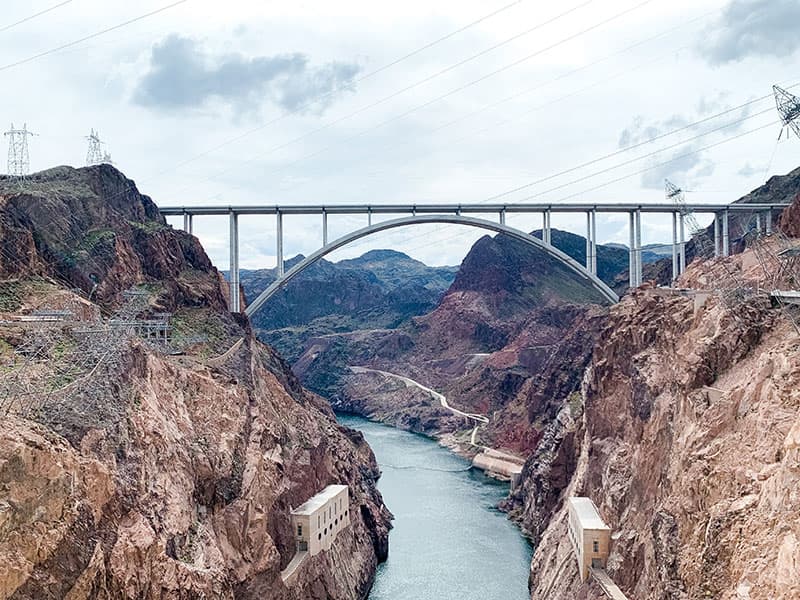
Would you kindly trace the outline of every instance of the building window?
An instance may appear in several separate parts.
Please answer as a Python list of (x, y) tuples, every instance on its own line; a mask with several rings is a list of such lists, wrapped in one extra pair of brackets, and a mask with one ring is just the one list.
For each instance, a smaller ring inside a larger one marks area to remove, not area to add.
[(298, 537), (302, 537), (302, 524), (298, 524), (297, 527), (297, 533)]
[(597, 541), (593, 541), (593, 551), (595, 554), (599, 553), (599, 542)]

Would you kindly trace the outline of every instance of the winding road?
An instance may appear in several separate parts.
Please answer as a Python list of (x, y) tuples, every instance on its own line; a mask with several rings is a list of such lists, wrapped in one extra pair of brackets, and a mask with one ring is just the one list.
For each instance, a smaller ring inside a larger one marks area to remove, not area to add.
[[(486, 416), (478, 414), (464, 412), (450, 406), (444, 395), (414, 380), (404, 376), (376, 369), (357, 366), (350, 366), (349, 368), (352, 372), (357, 374), (370, 373), (375, 373), (402, 381), (408, 387), (414, 387), (427, 393), (441, 404), (442, 407), (458, 415), (475, 421), (481, 424), (486, 424), (490, 421)], [(474, 444), (477, 431), (477, 425), (472, 434), (472, 443)]]

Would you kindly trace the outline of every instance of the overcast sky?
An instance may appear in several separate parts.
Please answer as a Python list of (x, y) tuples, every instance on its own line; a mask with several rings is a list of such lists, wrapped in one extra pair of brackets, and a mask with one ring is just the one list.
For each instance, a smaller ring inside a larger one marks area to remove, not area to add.
[[(191, 0), (81, 44), (14, 67), (8, 65), (158, 9), (176, 0), (75, 0), (16, 26), (7, 27), (64, 0), (6, 0), (0, 24), (0, 123), (26, 124), (39, 135), (30, 142), (33, 171), (61, 164), (84, 165), (89, 128), (98, 129), (117, 166), (160, 205), (206, 204), (475, 203), (637, 144), (616, 156), (502, 197), (508, 203), (527, 199), (544, 202), (662, 202), (664, 176), (686, 189), (692, 202), (732, 202), (763, 182), (766, 174), (784, 173), (800, 165), (800, 139), (775, 143), (780, 129), (772, 98), (729, 110), (770, 93), (774, 82), (787, 87), (800, 83), (800, 0), (566, 0), (558, 3), (533, 0), (406, 0), (402, 2), (298, 0)], [(457, 227), (420, 226), (385, 233), (336, 253), (335, 260), (378, 247), (393, 247), (431, 264), (457, 264), (481, 232)], [(275, 266), (274, 218), (241, 218), (241, 267)], [(320, 222), (291, 217), (285, 221), (286, 256), (314, 251), (322, 238)], [(218, 267), (227, 268), (227, 220), (207, 218), (195, 220), (195, 230)], [(602, 217), (598, 224), (601, 242), (627, 242), (626, 220)], [(671, 231), (667, 219), (644, 217), (644, 243), (668, 240)], [(331, 217), (331, 238), (363, 223), (363, 219)], [(583, 217), (557, 216), (552, 225), (583, 233)], [(509, 217), (508, 223), (530, 231), (540, 225), (539, 217)], [(420, 52), (423, 47), (497, 11), (494, 15)], [(683, 132), (646, 142), (681, 127)]]

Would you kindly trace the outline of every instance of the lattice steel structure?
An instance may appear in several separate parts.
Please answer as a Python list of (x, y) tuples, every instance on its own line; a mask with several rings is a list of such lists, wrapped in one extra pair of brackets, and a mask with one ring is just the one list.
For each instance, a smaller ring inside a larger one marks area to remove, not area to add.
[(780, 87), (774, 84), (773, 89), (777, 107), (783, 125), (779, 139), (785, 129), (793, 131), (800, 138), (800, 98)]
[[(165, 353), (174, 353), (170, 337), (170, 313), (150, 313), (150, 293), (145, 290), (134, 289), (123, 293), (124, 301), (121, 307), (105, 321), (79, 322), (67, 311), (45, 310), (31, 316), (32, 320), (20, 322), (28, 330), (23, 341), (0, 371), (0, 415), (12, 413), (27, 416), (39, 411), (78, 410), (83, 402), (101, 402), (117, 378), (121, 360), (132, 339), (139, 339), (155, 350)], [(80, 402), (72, 401), (80, 395)]]
[(99, 134), (92, 128), (90, 135), (86, 137), (89, 143), (86, 160), (86, 166), (91, 166), (101, 164), (105, 162), (102, 147), (103, 143), (100, 139)]
[(12, 122), (10, 130), (4, 133), (4, 136), (9, 138), (8, 153), (8, 174), (13, 177), (22, 178), (26, 177), (30, 171), (30, 162), (28, 144), (28, 137), (36, 134), (28, 130), (26, 123), (21, 130), (16, 128)]
[(708, 235), (706, 229), (700, 226), (686, 202), (683, 190), (675, 185), (667, 179), (665, 179), (665, 194), (666, 198), (674, 203), (678, 209), (680, 214), (688, 226), (690, 235), (690, 239), (693, 239), (695, 244), (695, 255), (704, 258), (711, 258), (714, 254), (715, 245)]

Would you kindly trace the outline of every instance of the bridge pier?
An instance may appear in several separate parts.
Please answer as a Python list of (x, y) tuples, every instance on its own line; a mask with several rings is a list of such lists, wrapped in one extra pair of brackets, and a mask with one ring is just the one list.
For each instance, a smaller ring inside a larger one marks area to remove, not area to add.
[(636, 248), (635, 252), (636, 274), (637, 287), (642, 285), (642, 280), (643, 276), (642, 269), (642, 251), (641, 228), (641, 209), (637, 209), (635, 212), (636, 232)]
[(759, 236), (761, 235), (762, 231), (762, 222), (761, 213), (756, 213), (756, 230)]
[(500, 211), (499, 216), (499, 221), (501, 225), (505, 225), (506, 221), (506, 214), (505, 209), (504, 209)]
[(282, 277), (284, 273), (283, 244), (283, 216), (281, 212), (277, 210), (276, 215), (276, 253), (277, 263), (276, 265), (278, 277)]
[(685, 226), (685, 216), (681, 212), (679, 220), (679, 242), (680, 248), (679, 261), (679, 271), (681, 274), (685, 272), (686, 268), (686, 249)]
[(550, 210), (546, 210), (542, 213), (543, 219), (543, 241), (547, 244), (552, 245), (551, 236), (551, 215)]
[(586, 260), (585, 265), (587, 270), (591, 272), (592, 268), (592, 226), (591, 211), (587, 211), (586, 215), (587, 219), (586, 247)]
[(727, 257), (730, 255), (729, 232), (729, 213), (727, 209), (723, 213), (722, 232), (723, 256)]
[(596, 210), (591, 211), (587, 211), (587, 226), (586, 249), (586, 267), (592, 274), (597, 275), (597, 254), (596, 231)]
[(715, 213), (714, 218), (714, 253), (715, 257), (721, 257), (721, 222), (719, 213)]
[(678, 213), (674, 212), (672, 214), (672, 281), (675, 282), (678, 278), (679, 274), (678, 249), (678, 233), (677, 229)]
[(187, 233), (192, 234), (193, 224), (193, 215), (187, 212), (183, 212), (183, 221), (184, 223), (183, 228)]
[(597, 275), (597, 211), (593, 210), (592, 215), (592, 275)]
[(637, 287), (636, 281), (635, 238), (635, 220), (634, 213), (630, 211), (629, 216), (629, 287), (633, 288)]
[(773, 211), (769, 210), (766, 213), (766, 234), (771, 236), (772, 232), (772, 212)]
[(323, 247), (328, 245), (328, 212), (323, 210), (322, 215), (322, 227), (323, 243)]
[(232, 210), (229, 214), (230, 235), (229, 236), (230, 248), (229, 252), (230, 264), (229, 278), (230, 292), (230, 309), (232, 313), (241, 313), (239, 279), (238, 220), (238, 214)]

